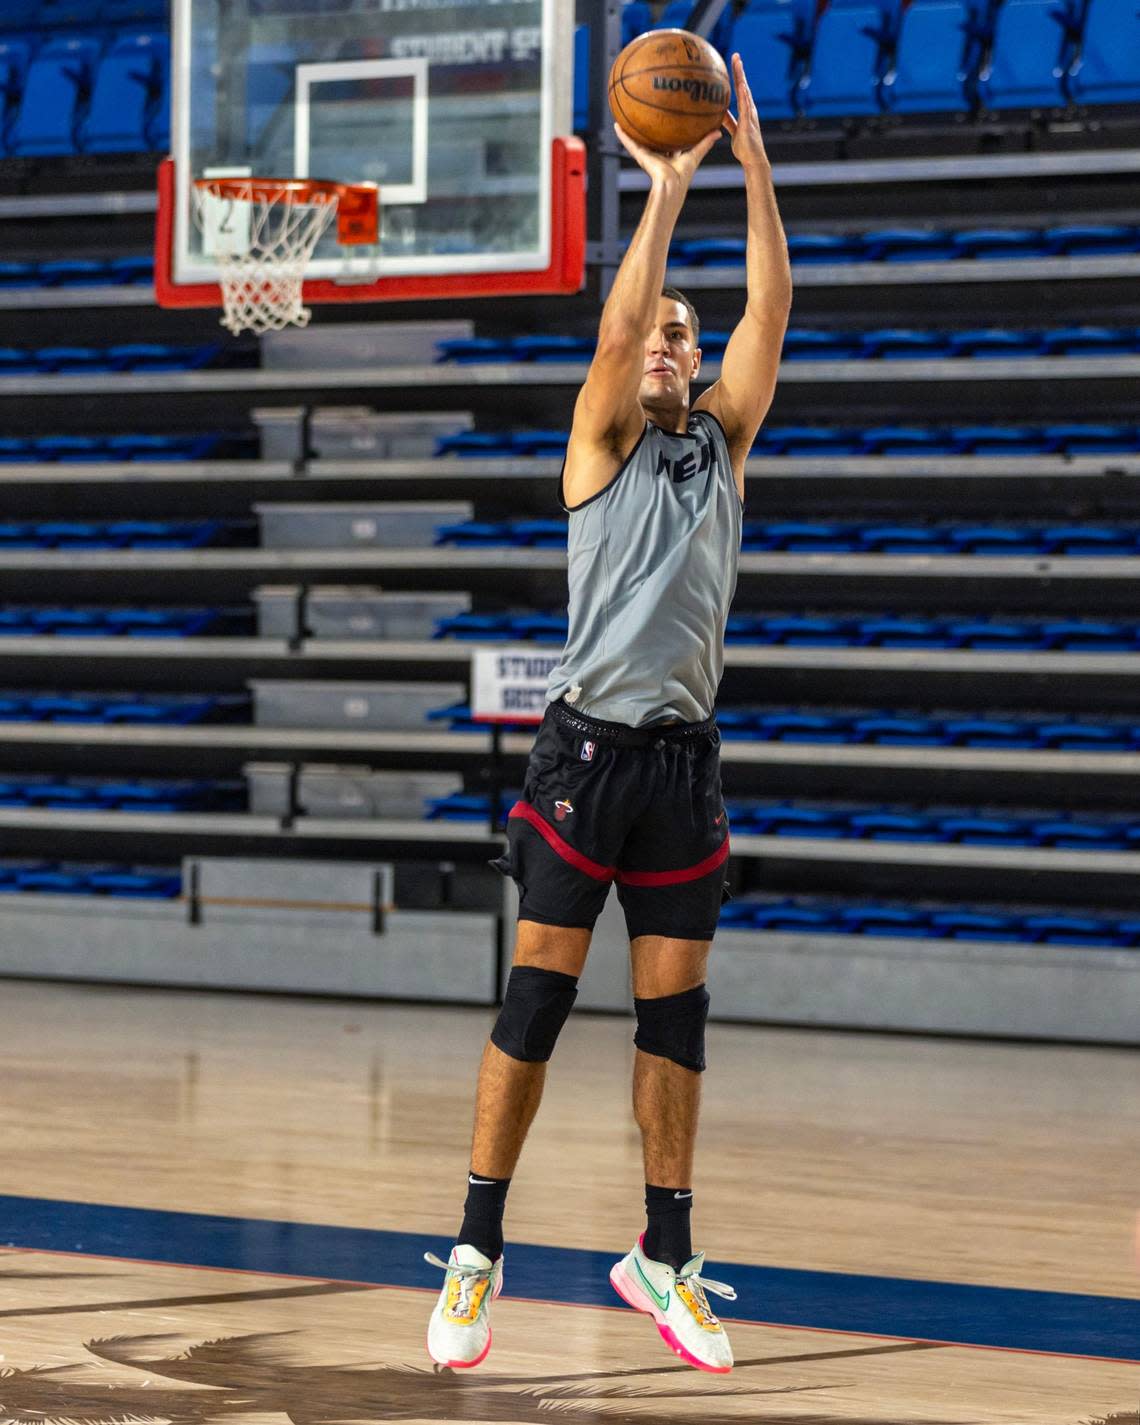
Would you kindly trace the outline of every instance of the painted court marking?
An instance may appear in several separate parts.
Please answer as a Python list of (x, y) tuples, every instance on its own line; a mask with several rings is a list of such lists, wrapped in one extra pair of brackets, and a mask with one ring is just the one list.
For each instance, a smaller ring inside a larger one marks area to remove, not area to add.
[[(717, 1311), (724, 1319), (829, 1332), (1122, 1361), (1140, 1361), (1140, 1299), (717, 1262), (714, 1273), (735, 1285), (739, 1299)], [(0, 1195), (0, 1245), (27, 1250), (81, 1254), (175, 1265), (390, 1287), (437, 1290), (439, 1281), (421, 1259), (425, 1250), (446, 1256), (451, 1240), (428, 1235), (266, 1219), (233, 1217)], [(608, 1276), (614, 1253), (510, 1243), (505, 1254), (510, 1297), (575, 1306), (614, 1307)]]

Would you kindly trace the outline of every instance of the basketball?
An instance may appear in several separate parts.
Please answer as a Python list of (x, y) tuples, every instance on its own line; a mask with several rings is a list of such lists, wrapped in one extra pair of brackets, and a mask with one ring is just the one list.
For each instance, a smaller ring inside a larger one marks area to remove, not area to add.
[(610, 70), (608, 94), (611, 110), (618, 125), (636, 141), (661, 153), (690, 148), (721, 125), (729, 105), (729, 76), (722, 58), (704, 38), (680, 29), (658, 29), (639, 36), (621, 51)]

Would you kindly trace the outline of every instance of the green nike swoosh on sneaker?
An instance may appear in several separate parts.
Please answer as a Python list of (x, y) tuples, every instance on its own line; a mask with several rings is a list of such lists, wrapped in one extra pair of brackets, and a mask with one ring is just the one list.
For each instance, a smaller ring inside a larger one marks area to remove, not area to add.
[(664, 1312), (668, 1310), (670, 1297), (668, 1290), (663, 1297), (654, 1287), (645, 1275), (635, 1257), (633, 1264), (643, 1284), (660, 1309)]

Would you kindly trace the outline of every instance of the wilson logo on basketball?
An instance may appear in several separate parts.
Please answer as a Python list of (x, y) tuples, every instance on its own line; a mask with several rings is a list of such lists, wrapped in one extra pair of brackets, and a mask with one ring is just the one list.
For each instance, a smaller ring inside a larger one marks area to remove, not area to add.
[(727, 88), (718, 82), (692, 78), (685, 78), (658, 74), (653, 77), (652, 87), (656, 91), (665, 91), (673, 93), (683, 93), (693, 100), (719, 107), (727, 104), (728, 94)]

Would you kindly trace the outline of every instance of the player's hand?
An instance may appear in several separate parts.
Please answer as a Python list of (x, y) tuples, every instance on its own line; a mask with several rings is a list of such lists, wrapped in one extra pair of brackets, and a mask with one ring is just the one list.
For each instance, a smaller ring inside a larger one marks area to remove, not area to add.
[(767, 165), (768, 161), (761, 133), (757, 110), (744, 70), (740, 55), (736, 52), (732, 56), (733, 80), (737, 98), (739, 117), (734, 117), (731, 112), (726, 115), (724, 126), (731, 137), (733, 156), (745, 167), (752, 165)]
[(626, 150), (647, 174), (654, 185), (684, 193), (688, 188), (696, 169), (720, 137), (720, 129), (715, 130), (691, 148), (668, 153), (659, 153), (640, 144), (615, 123), (614, 127), (618, 138)]

